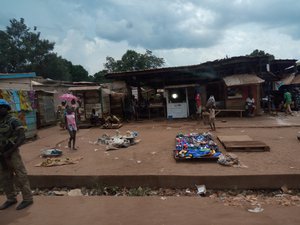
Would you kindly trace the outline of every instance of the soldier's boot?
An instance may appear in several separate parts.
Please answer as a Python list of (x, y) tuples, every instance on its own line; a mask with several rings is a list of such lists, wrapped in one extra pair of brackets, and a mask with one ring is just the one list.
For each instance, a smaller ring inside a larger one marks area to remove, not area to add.
[(13, 205), (17, 203), (17, 200), (15, 199), (13, 200), (8, 200), (5, 202), (0, 206), (0, 210), (3, 210), (8, 208)]

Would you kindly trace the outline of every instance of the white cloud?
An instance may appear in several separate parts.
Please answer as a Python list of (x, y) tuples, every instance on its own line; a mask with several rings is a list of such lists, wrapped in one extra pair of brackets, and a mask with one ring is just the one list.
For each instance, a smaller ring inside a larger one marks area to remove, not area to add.
[(120, 0), (54, 0), (50, 1), (30, 0), (2, 0), (0, 11), (0, 30), (9, 25), (9, 19), (23, 17), (29, 27), (37, 26), (43, 37), (56, 43), (55, 50), (58, 54), (75, 64), (80, 64), (92, 74), (102, 70), (107, 56), (119, 59), (129, 48), (141, 53), (147, 49), (152, 50), (154, 55), (164, 58), (169, 66), (189, 65), (222, 58), (249, 54), (255, 49), (259, 49), (274, 55), (278, 58), (292, 58), (299, 59), (300, 51), (300, 28), (298, 24), (300, 19), (300, 1), (294, 0), (287, 0), (283, 2), (279, 0), (237, 0), (233, 1), (211, 0), (153, 0), (149, 1), (131, 0), (124, 1)]

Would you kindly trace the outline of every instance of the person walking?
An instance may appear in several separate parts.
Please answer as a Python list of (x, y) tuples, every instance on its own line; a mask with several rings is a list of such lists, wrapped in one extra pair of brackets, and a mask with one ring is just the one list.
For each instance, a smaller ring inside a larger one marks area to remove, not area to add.
[(209, 108), (209, 123), (212, 131), (215, 131), (216, 130), (215, 123), (215, 110), (214, 108), (216, 107), (212, 106)]
[(71, 144), (73, 144), (73, 150), (77, 150), (77, 148), (75, 146), (76, 140), (77, 126), (76, 122), (76, 118), (75, 114), (71, 108), (67, 108), (67, 113), (65, 117), (66, 117), (66, 126), (70, 136), (68, 144), (68, 147), (71, 148)]
[(197, 119), (201, 118), (202, 114), (202, 110), (201, 97), (200, 93), (198, 93), (200, 92), (196, 93), (195, 99), (196, 105), (196, 111)]
[(287, 90), (285, 90), (284, 95), (284, 101), (285, 111), (287, 115), (289, 115), (287, 114), (293, 115), (293, 113), (291, 109), (292, 97), (291, 93)]
[(33, 196), (31, 191), (30, 184), (28, 178), (26, 169), (23, 162), (19, 151), (19, 147), (25, 140), (25, 132), (20, 120), (10, 115), (9, 112), (11, 108), (8, 102), (4, 99), (0, 99), (0, 182), (3, 186), (3, 189), (7, 199), (0, 207), (0, 210), (3, 210), (17, 203), (17, 193), (15, 189), (14, 182), (14, 178), (20, 186), (20, 189), (22, 194), (23, 200), (16, 208), (18, 210), (24, 209), (33, 203)]

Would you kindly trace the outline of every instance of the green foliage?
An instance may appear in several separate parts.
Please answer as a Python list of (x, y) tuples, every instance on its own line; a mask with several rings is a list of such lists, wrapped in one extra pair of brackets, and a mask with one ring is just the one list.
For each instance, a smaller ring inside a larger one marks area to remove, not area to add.
[(52, 52), (55, 43), (40, 38), (40, 32), (36, 32), (37, 28), (35, 26), (33, 33), (26, 25), (22, 17), (19, 21), (15, 19), (10, 20), (10, 26), (6, 27), (6, 31), (0, 31), (0, 72), (8, 73), (19, 72), (36, 72), (37, 75), (46, 78), (50, 78), (55, 80), (76, 81), (91, 81), (93, 78), (89, 76), (87, 71), (80, 65), (72, 65), (71, 62)]
[(259, 50), (257, 49), (253, 51), (253, 52), (246, 56), (258, 57), (261, 56), (267, 56), (270, 60), (274, 60), (275, 59), (274, 55), (272, 55), (268, 53), (265, 53), (263, 50)]
[(33, 71), (36, 71), (37, 74), (41, 75), (45, 78), (49, 78), (54, 80), (58, 80), (71, 81), (71, 77), (70, 68), (72, 68), (72, 63), (63, 58), (59, 56), (58, 57), (56, 53), (52, 53), (48, 55), (47, 55), (44, 60), (40, 64), (33, 68)]
[(106, 70), (101, 70), (103, 71), (99, 71), (99, 72), (94, 74), (93, 80), (94, 82), (103, 83), (109, 83), (112, 81), (108, 79), (107, 79), (103, 76), (105, 76), (105, 73), (106, 75), (108, 71)]
[(72, 81), (90, 81), (90, 79), (87, 71), (80, 65), (72, 65), (71, 67), (71, 71)]
[(108, 73), (109, 72), (133, 71), (157, 68), (163, 66), (165, 62), (163, 58), (159, 58), (153, 55), (151, 51), (149, 50), (145, 50), (147, 51), (143, 54), (138, 53), (133, 50), (127, 50), (127, 52), (122, 56), (121, 60), (115, 60), (114, 58), (110, 57), (106, 57), (106, 62), (104, 66)]
[(54, 47), (54, 43), (50, 42), (47, 40), (40, 39), (40, 33), (36, 31), (36, 27), (34, 28), (34, 32), (31, 32), (24, 22), (23, 17), (19, 21), (15, 19), (10, 20), (10, 26), (6, 27), (6, 31), (1, 31), (0, 36), (1, 45), (0, 50), (0, 72), (26, 72), (41, 63)]

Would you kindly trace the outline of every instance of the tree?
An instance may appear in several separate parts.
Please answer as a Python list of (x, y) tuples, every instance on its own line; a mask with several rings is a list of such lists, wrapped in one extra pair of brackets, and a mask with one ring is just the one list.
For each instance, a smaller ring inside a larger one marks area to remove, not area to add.
[(72, 67), (72, 63), (67, 60), (62, 58), (61, 56), (57, 56), (57, 54), (56, 53), (52, 53), (48, 55), (47, 55), (43, 61), (38, 65), (36, 65), (33, 69), (34, 72), (35, 70), (37, 74), (41, 75), (45, 78), (49, 78), (51, 79), (58, 80), (71, 81), (71, 77), (70, 68)]
[(72, 81), (90, 81), (90, 79), (87, 71), (80, 65), (72, 65), (71, 68), (71, 73)]
[(147, 51), (143, 54), (138, 53), (133, 50), (127, 50), (127, 52), (122, 56), (121, 60), (115, 60), (114, 58), (110, 57), (106, 57), (106, 62), (104, 65), (105, 69), (109, 72), (110, 72), (133, 71), (157, 68), (163, 66), (165, 62), (163, 58), (159, 58), (153, 55), (151, 51), (149, 50), (145, 50)]
[(40, 39), (40, 32), (36, 32), (36, 26), (34, 29), (35, 32), (31, 32), (24, 22), (23, 17), (19, 21), (15, 19), (10, 20), (10, 26), (6, 27), (6, 31), (1, 31), (0, 36), (1, 45), (0, 50), (0, 66), (1, 72), (27, 72), (31, 70), (39, 64), (44, 60), (46, 56), (50, 54), (54, 47), (54, 43), (47, 40)]
[(257, 49), (253, 51), (253, 52), (246, 56), (258, 57), (261, 56), (267, 56), (270, 60), (274, 60), (275, 59), (274, 55), (272, 55), (268, 53), (265, 53), (263, 50), (259, 50)]
[(103, 76), (105, 76), (105, 73), (106, 75), (108, 71), (106, 70), (101, 70), (103, 71), (99, 71), (99, 72), (94, 74), (94, 78), (93, 81), (95, 82), (104, 83), (108, 83), (112, 81), (108, 79), (107, 79)]

